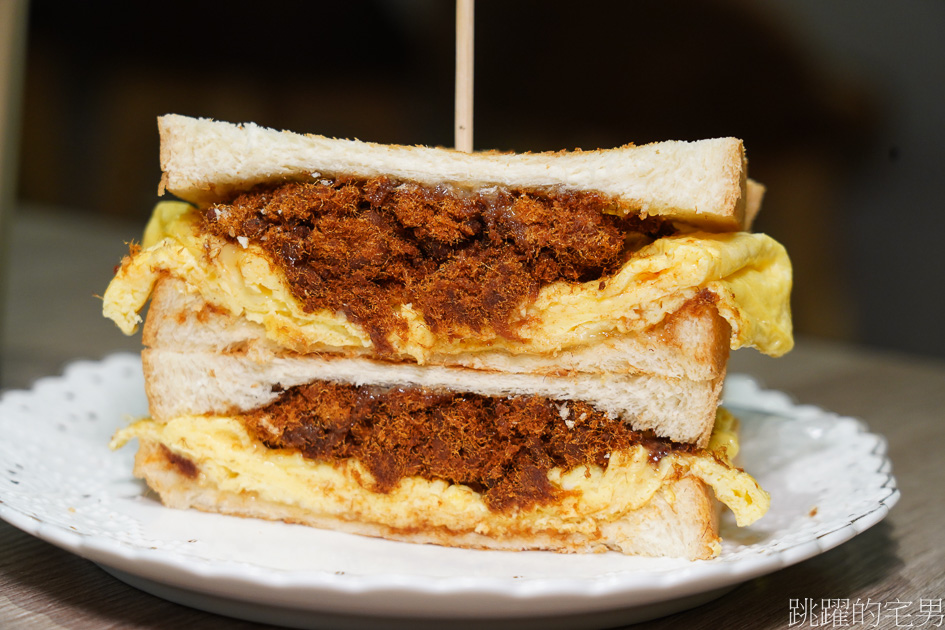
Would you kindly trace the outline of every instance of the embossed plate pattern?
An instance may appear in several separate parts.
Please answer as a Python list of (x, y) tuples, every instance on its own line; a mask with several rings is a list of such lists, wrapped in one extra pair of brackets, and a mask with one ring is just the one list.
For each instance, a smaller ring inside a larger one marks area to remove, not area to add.
[(775, 571), (833, 548), (880, 521), (899, 498), (883, 438), (868, 432), (861, 421), (795, 403), (780, 392), (762, 390), (749, 376), (731, 375), (726, 382), (725, 403), (742, 420), (742, 464), (773, 496), (771, 511), (755, 525), (740, 530), (723, 520), (723, 553), (717, 560), (694, 562), (604, 554), (581, 556), (537, 552), (517, 553), (460, 550), (376, 540), (284, 524), (165, 509), (131, 475), (134, 447), (111, 453), (106, 444), (115, 429), (147, 411), (139, 357), (120, 353), (99, 362), (79, 362), (69, 367), (63, 376), (41, 380), (29, 391), (7, 392), (0, 400), (0, 517), (32, 535), (94, 561), (123, 580), (168, 599), (233, 616), (299, 627), (328, 625), (349, 627), (383, 618), (387, 622), (512, 620), (518, 628), (528, 620), (545, 627), (628, 623), (698, 605), (747, 580)]

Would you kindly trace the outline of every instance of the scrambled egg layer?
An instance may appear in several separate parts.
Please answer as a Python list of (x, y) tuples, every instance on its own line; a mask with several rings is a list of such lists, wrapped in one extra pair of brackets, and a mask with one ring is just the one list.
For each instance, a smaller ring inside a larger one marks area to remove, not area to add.
[(479, 493), (464, 485), (415, 477), (405, 478), (388, 494), (371, 492), (371, 474), (354, 459), (334, 464), (310, 461), (297, 452), (271, 450), (249, 436), (239, 418), (182, 416), (165, 424), (143, 419), (116, 433), (110, 447), (119, 448), (133, 438), (155, 441), (197, 465), (199, 485), (235, 493), (250, 493), (262, 499), (305, 509), (311, 513), (404, 528), (422, 525), (462, 530), (474, 523), (479, 534), (498, 535), (511, 531), (553, 529), (565, 532), (593, 534), (602, 523), (616, 521), (629, 512), (644, 506), (664, 484), (688, 475), (702, 480), (715, 491), (716, 497), (733, 511), (739, 526), (749, 525), (765, 514), (770, 504), (769, 496), (749, 474), (731, 466), (738, 449), (735, 420), (726, 410), (720, 410), (707, 454), (670, 453), (655, 464), (649, 461), (649, 451), (641, 446), (613, 453), (606, 470), (594, 465), (569, 470), (553, 469), (547, 474), (551, 482), (573, 492), (556, 504), (539, 506), (520, 513), (491, 513)]
[[(519, 340), (480, 336), (452, 341), (435, 337), (421, 314), (409, 304), (401, 305), (399, 314), (408, 324), (408, 332), (389, 341), (396, 350), (422, 364), (434, 353), (457, 353), (503, 349), (515, 353), (553, 353), (566, 348), (591, 343), (606, 336), (643, 330), (659, 322), (705, 288), (718, 296), (717, 307), (732, 329), (732, 347), (752, 346), (769, 355), (781, 356), (793, 346), (789, 300), (792, 281), (791, 265), (783, 246), (764, 234), (738, 233), (719, 234), (691, 233), (662, 238), (641, 249), (611, 277), (586, 283), (557, 282), (543, 287), (535, 300), (522, 306)], [(325, 311), (306, 314), (293, 296), (282, 272), (271, 263), (260, 248), (242, 238), (237, 244), (199, 233), (199, 214), (183, 202), (162, 202), (157, 205), (145, 233), (141, 251), (125, 259), (105, 293), (103, 310), (127, 335), (135, 332), (141, 320), (139, 313), (162, 274), (176, 275), (212, 304), (264, 326), (268, 337), (291, 351), (364, 350), (373, 344), (365, 331), (342, 314)]]

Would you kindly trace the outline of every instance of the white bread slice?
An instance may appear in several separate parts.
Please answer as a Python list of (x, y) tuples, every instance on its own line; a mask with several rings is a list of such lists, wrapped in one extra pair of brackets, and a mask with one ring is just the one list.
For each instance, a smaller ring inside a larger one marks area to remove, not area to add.
[[(302, 524), (314, 527), (408, 542), (470, 548), (505, 550), (545, 550), (574, 553), (617, 551), (630, 555), (678, 557), (693, 560), (710, 558), (718, 554), (720, 539), (718, 533), (719, 505), (710, 489), (700, 479), (684, 476), (665, 484), (646, 504), (616, 520), (597, 522), (592, 534), (573, 530), (549, 528), (506, 532), (501, 536), (487, 536), (477, 532), (476, 522), (461, 530), (449, 529), (421, 520), (414, 521), (409, 527), (393, 527), (387, 524), (349, 519), (263, 498), (254, 492), (235, 492), (220, 489), (198, 474), (191, 464), (169, 454), (167, 449), (155, 441), (142, 439), (135, 460), (134, 475), (145, 480), (167, 507), (179, 509), (192, 508), (209, 512)], [(355, 504), (360, 503), (363, 497), (350, 499)], [(489, 522), (486, 514), (481, 520)]]
[[(698, 336), (705, 330), (687, 311), (670, 316), (680, 323), (666, 325), (647, 338), (665, 342), (654, 347), (667, 347), (670, 334), (690, 333), (688, 353), (684, 339), (677, 354), (691, 362), (694, 356), (703, 355), (706, 379), (695, 379), (635, 371), (614, 372), (573, 370), (552, 372), (540, 368), (553, 366), (562, 357), (506, 357), (518, 370), (472, 369), (456, 365), (425, 365), (381, 362), (365, 357), (348, 357), (326, 354), (301, 355), (284, 352), (266, 339), (262, 327), (208, 306), (197, 294), (187, 293), (184, 282), (166, 277), (155, 288), (144, 332), (145, 349), (142, 356), (151, 416), (161, 422), (180, 415), (228, 414), (244, 412), (274, 402), (282, 389), (317, 381), (392, 387), (407, 385), (491, 396), (537, 395), (561, 401), (580, 400), (628, 423), (636, 430), (649, 430), (675, 441), (706, 446), (711, 433), (723, 381), (728, 350), (728, 327), (715, 327), (710, 338)], [(588, 361), (595, 355), (596, 347), (577, 354)], [(613, 347), (608, 362), (621, 362)], [(534, 364), (539, 368), (535, 373), (528, 370)]]
[(713, 231), (736, 231), (744, 228), (748, 193), (747, 164), (741, 139), (721, 138), (690, 142), (672, 141), (602, 150), (525, 154), (489, 152), (467, 153), (449, 149), (413, 146), (385, 145), (272, 130), (249, 122), (242, 125), (170, 114), (158, 118), (162, 175), (159, 193), (167, 191), (198, 205), (221, 200), (235, 192), (263, 182), (345, 175), (367, 178), (383, 175), (420, 184), (457, 186), (466, 189), (497, 187), (519, 190), (564, 189), (598, 192), (613, 200), (621, 212), (658, 215)]
[(244, 354), (225, 354), (146, 349), (142, 356), (151, 416), (159, 422), (183, 415), (225, 415), (242, 413), (275, 402), (283, 389), (318, 381), (386, 387), (414, 387), (498, 397), (534, 395), (561, 401), (561, 416), (570, 414), (566, 401), (584, 401), (613, 417), (621, 418), (637, 430), (649, 430), (675, 441), (705, 446), (711, 433), (723, 381), (722, 377), (706, 381), (668, 378), (650, 375), (605, 375), (577, 373), (562, 377), (474, 370), (463, 368), (382, 362), (363, 358), (336, 358), (328, 356), (275, 356), (262, 359)]
[[(624, 375), (645, 374), (693, 380), (714, 380), (724, 373), (730, 351), (731, 327), (712, 304), (695, 298), (664, 318), (659, 324), (643, 331), (609, 335), (592, 344), (571, 348), (555, 353), (512, 353), (504, 351), (484, 351), (459, 354), (434, 354), (426, 361), (428, 365), (462, 366), (479, 370), (564, 377), (574, 372)], [(144, 345), (150, 348), (192, 352), (238, 353), (254, 355), (258, 361), (285, 351), (267, 338), (264, 327), (209, 304), (183, 281), (172, 276), (164, 276), (154, 287), (142, 338)]]

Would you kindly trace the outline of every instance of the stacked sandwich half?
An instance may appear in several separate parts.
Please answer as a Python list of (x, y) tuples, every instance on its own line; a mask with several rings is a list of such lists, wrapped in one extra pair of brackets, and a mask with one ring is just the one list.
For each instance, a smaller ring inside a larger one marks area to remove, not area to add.
[(783, 248), (768, 236), (748, 232), (764, 189), (747, 177), (743, 143), (731, 138), (549, 154), (462, 153), (446, 149), (376, 145), (170, 115), (160, 118), (162, 190), (182, 200), (158, 203), (140, 246), (133, 246), (104, 295), (104, 313), (131, 335), (149, 298), (142, 356), (151, 416), (117, 433), (114, 446), (139, 438), (135, 469), (169, 506), (281, 520), (400, 540), (479, 548), (602, 551), (705, 559), (719, 553), (717, 499), (745, 525), (765, 514), (769, 497), (747, 473), (735, 467), (737, 422), (718, 405), (730, 349), (749, 345), (775, 357), (791, 349), (790, 264)]

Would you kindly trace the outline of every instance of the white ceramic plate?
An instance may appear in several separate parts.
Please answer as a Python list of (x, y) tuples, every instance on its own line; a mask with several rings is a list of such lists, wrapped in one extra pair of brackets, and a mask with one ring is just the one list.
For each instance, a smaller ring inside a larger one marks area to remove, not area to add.
[(131, 355), (115, 355), (103, 361), (74, 363), (62, 377), (40, 380), (31, 391), (8, 392), (0, 400), (0, 517), (27, 532), (93, 561), (126, 582), (173, 601), (227, 615), (295, 627), (350, 627), (384, 620), (386, 625), (450, 622), (452, 626), (488, 621), (546, 628), (626, 624), (688, 608), (710, 600), (741, 583), (827, 551), (880, 521), (899, 498), (883, 438), (867, 432), (862, 422), (793, 403), (782, 393), (762, 390), (749, 377), (729, 376), (724, 400), (742, 421), (742, 463), (773, 496), (771, 511), (755, 525), (739, 530), (728, 520), (723, 521), (723, 554), (715, 560), (694, 562), (627, 557), (617, 554), (567, 555), (539, 552), (487, 552), (390, 542), (283, 524), (163, 508), (131, 474), (134, 447), (110, 453), (106, 445), (113, 431), (146, 409), (139, 358)]

